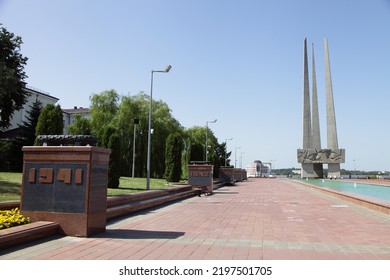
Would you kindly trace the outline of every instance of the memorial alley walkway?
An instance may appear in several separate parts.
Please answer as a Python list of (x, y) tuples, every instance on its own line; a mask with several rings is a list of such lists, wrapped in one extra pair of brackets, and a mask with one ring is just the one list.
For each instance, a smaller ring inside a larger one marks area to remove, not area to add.
[(0, 251), (0, 259), (57, 259), (86, 260), (107, 259), (123, 260), (128, 259), (138, 260), (142, 259), (187, 260), (228, 259), (253, 260), (296, 259), (300, 260), (311, 259), (339, 259), (343, 260), (374, 259), (390, 260), (390, 216), (319, 192), (286, 179), (251, 179), (234, 186), (229, 186), (218, 189), (213, 196), (195, 197), (133, 215), (110, 221), (106, 232), (90, 238), (62, 237), (54, 237)]

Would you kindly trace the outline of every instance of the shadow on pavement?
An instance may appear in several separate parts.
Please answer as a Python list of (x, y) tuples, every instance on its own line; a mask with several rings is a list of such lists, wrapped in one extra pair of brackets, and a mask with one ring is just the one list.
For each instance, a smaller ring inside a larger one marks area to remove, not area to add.
[(105, 233), (100, 234), (94, 237), (101, 238), (124, 239), (175, 239), (185, 234), (185, 232), (163, 231), (153, 231), (141, 230), (121, 229), (107, 229)]

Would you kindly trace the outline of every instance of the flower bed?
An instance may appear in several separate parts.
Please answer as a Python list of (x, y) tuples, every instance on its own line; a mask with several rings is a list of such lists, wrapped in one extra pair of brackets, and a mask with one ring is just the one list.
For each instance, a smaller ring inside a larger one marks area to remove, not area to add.
[(17, 208), (10, 210), (4, 210), (0, 211), (0, 230), (2, 229), (9, 228), (11, 227), (29, 223), (30, 219), (20, 214), (20, 210)]

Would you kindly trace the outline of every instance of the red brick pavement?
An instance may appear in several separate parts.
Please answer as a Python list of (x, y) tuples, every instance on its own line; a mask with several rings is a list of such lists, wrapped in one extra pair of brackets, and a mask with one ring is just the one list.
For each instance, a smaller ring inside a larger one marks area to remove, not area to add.
[(243, 260), (272, 259), (339, 259), (343, 260), (378, 259), (390, 260), (390, 217), (386, 215), (316, 191), (288, 180), (274, 179), (251, 179), (236, 186), (220, 188), (211, 196), (196, 197), (114, 221), (108, 225), (106, 233), (89, 238), (64, 237), (50, 240), (30, 246), (23, 246), (11, 249), (5, 252), (0, 259), (86, 259), (90, 260), (103, 259), (122, 260), (126, 259), (141, 260), (171, 259), (182, 260), (238, 259)]

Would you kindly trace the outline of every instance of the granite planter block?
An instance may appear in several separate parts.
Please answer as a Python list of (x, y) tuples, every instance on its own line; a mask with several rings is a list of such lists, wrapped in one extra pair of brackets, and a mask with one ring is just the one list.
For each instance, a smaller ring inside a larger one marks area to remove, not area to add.
[(234, 183), (234, 168), (230, 167), (221, 167), (219, 170), (219, 180), (225, 183)]
[(188, 184), (195, 188), (199, 188), (204, 192), (209, 194), (213, 193), (213, 165), (208, 164), (208, 162), (195, 162), (188, 165)]
[(107, 195), (108, 166), (110, 150), (91, 146), (35, 146), (33, 147), (23, 147), (24, 156), (22, 193), (21, 200), (21, 211), (23, 215), (30, 217), (31, 221), (49, 221), (58, 223), (60, 227), (60, 233), (67, 235), (87, 237), (105, 231), (106, 223)]

